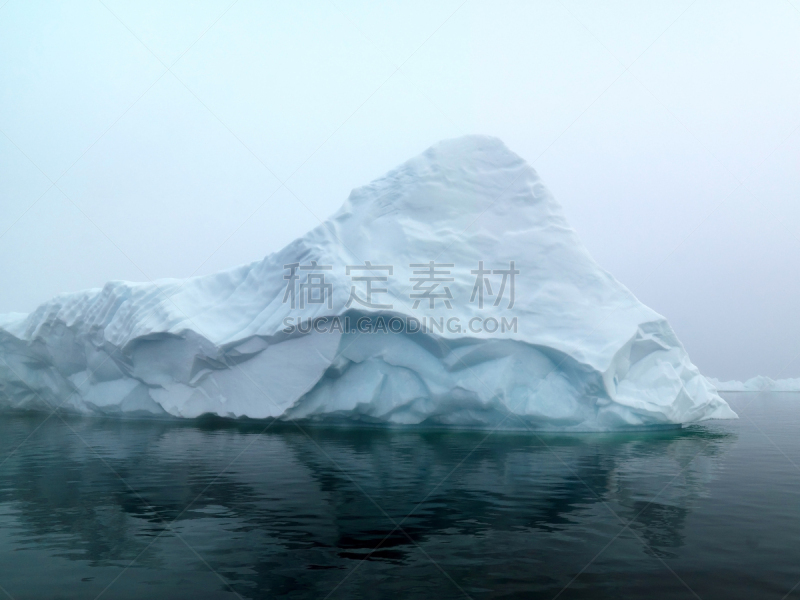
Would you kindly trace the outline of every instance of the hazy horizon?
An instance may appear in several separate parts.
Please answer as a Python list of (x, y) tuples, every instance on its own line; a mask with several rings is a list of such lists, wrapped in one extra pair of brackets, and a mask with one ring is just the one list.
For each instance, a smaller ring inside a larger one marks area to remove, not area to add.
[(51, 5), (10, 1), (0, 7), (0, 278), (0, 313), (30, 311), (56, 294), (101, 286), (108, 280), (145, 280), (210, 273), (258, 259), (284, 246), (335, 212), (353, 188), (362, 186), (442, 139), (473, 133), (497, 136), (537, 170), (595, 260), (648, 305), (668, 319), (702, 373), (719, 378), (800, 377), (800, 286), (794, 276), (800, 264), (800, 130), (800, 13), (797, 2), (745, 3), (679, 2), (650, 5), (623, 2), (601, 7), (588, 2), (391, 4), (328, 2), (269, 7), (245, 0), (183, 4), (92, 2)]

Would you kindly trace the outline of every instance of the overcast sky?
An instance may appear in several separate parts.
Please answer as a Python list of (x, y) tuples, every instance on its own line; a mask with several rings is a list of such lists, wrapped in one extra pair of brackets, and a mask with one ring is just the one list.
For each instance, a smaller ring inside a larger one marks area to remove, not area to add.
[(27, 312), (57, 293), (99, 286), (111, 279), (139, 280), (204, 274), (257, 259), (284, 246), (334, 212), (350, 192), (442, 139), (475, 132), (496, 135), (537, 169), (596, 260), (646, 303), (668, 318), (696, 363), (706, 375), (743, 379), (757, 374), (800, 378), (800, 0), (632, 2), (560, 1), (368, 1), (270, 2), (56, 1), (8, 0), (0, 10), (0, 312)]

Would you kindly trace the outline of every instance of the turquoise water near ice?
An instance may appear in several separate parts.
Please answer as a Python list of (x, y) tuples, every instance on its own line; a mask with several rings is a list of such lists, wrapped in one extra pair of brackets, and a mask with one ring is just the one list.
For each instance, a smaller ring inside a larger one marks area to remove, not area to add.
[(800, 394), (726, 394), (740, 420), (710, 422), (672, 431), (558, 435), (552, 434), (330, 429), (267, 423), (119, 421), (37, 414), (0, 414), (0, 598), (276, 598), (782, 598), (800, 595)]

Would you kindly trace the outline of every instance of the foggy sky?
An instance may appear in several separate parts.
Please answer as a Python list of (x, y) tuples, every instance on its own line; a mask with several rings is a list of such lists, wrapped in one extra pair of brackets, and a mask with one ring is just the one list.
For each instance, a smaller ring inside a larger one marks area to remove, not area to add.
[(706, 375), (742, 379), (758, 374), (800, 378), (800, 129), (800, 0), (733, 2), (454, 1), (426, 2), (329, 1), (280, 3), (233, 0), (178, 3), (107, 0), (48, 2), (9, 0), (0, 13), (0, 312), (28, 312), (57, 293), (99, 286), (109, 280), (145, 280), (208, 273), (258, 259), (277, 250), (336, 211), (353, 187), (363, 185), (439, 140), (470, 133), (496, 135), (537, 169), (595, 259), (647, 304), (668, 318), (694, 361)]

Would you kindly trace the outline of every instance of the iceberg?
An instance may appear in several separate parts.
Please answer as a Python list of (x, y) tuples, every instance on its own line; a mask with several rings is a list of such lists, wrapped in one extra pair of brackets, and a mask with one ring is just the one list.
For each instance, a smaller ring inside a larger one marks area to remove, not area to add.
[(714, 418), (737, 418), (734, 412), (693, 364), (666, 319), (638, 301), (631, 292), (594, 262), (533, 168), (494, 137), (472, 136), (441, 142), (365, 187), (354, 189), (340, 210), (316, 228), (265, 259), (213, 275), (145, 283), (111, 282), (101, 288), (57, 296), (28, 315), (0, 316), (0, 406), (7, 409), (62, 410), (90, 414), (195, 418), (203, 415), (379, 425), (591, 431), (679, 425)]
[(713, 378), (707, 378), (718, 391), (731, 392), (760, 392), (764, 391), (785, 392), (800, 392), (800, 378), (774, 380), (765, 376), (756, 376), (744, 382), (735, 380), (723, 381)]

